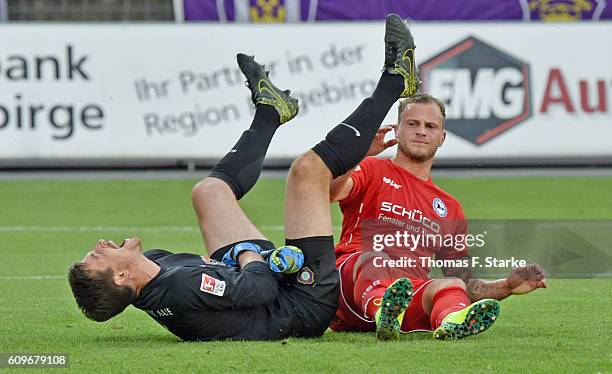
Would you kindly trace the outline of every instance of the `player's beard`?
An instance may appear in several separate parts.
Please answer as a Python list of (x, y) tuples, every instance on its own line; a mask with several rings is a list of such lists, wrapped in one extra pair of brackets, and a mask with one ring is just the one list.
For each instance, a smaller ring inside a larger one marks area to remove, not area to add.
[(401, 153), (411, 161), (415, 163), (422, 163), (426, 162), (430, 160), (434, 157), (437, 150), (437, 147), (428, 153), (427, 154), (411, 152), (408, 148), (404, 146), (400, 143), (398, 143), (398, 148)]

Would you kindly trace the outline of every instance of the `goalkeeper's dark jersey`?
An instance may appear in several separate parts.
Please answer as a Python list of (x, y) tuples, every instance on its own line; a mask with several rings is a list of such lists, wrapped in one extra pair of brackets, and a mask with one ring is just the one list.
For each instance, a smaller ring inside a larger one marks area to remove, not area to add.
[[(267, 264), (262, 262), (252, 262), (241, 269), (230, 267), (216, 261), (190, 253), (173, 253), (162, 250), (152, 250), (143, 254), (149, 259), (156, 262), (161, 268), (159, 274), (143, 287), (138, 298), (133, 305), (137, 308), (143, 310), (171, 332), (183, 340), (221, 340), (225, 339), (248, 340), (269, 340), (280, 339), (290, 336), (316, 336), (322, 334), (328, 325), (324, 325), (334, 312), (326, 306), (326, 299), (321, 300), (322, 305), (314, 305), (309, 297), (304, 297), (302, 292), (296, 292), (296, 285), (273, 273)], [(321, 297), (316, 294), (312, 299)], [(311, 287), (314, 291), (318, 287)]]
[(279, 339), (294, 334), (292, 327), (295, 321), (295, 310), (285, 297), (279, 297), (278, 282), (275, 275), (264, 262), (252, 262), (240, 270), (201, 256), (186, 253), (174, 254), (161, 250), (152, 250), (144, 254), (147, 258), (156, 262), (161, 268), (159, 274), (143, 287), (138, 298), (133, 305), (139, 309), (143, 310), (172, 333), (184, 340), (210, 340), (225, 339), (258, 340)]

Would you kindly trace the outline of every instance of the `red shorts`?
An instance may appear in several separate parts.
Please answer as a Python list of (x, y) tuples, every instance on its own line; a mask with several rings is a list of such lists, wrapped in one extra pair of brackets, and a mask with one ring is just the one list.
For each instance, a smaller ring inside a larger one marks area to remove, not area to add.
[[(340, 275), (340, 286), (339, 307), (332, 321), (330, 328), (334, 331), (376, 331), (375, 321), (365, 316), (359, 310), (356, 306), (353, 295), (354, 284), (353, 279), (354, 266), (361, 252), (358, 252), (337, 260), (336, 266), (338, 267)], [(424, 290), (431, 280), (425, 279), (417, 279), (409, 278), (413, 285), (413, 298), (405, 314), (401, 330), (402, 332), (421, 331), (432, 331), (430, 316), (425, 313), (422, 308), (421, 302)]]

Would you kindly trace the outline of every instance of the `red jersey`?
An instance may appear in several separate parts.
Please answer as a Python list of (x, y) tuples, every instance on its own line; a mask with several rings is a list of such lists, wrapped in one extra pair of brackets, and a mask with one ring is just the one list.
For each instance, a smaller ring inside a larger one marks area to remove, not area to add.
[(354, 185), (349, 195), (339, 203), (343, 216), (341, 239), (335, 248), (338, 265), (350, 254), (360, 251), (383, 251), (396, 257), (414, 258), (410, 266), (415, 268), (414, 278), (427, 278), (431, 263), (428, 259), (449, 260), (467, 256), (467, 248), (464, 241), (467, 227), (460, 203), (449, 194), (438, 187), (429, 179), (425, 182), (408, 171), (394, 164), (391, 160), (368, 157), (357, 166), (352, 175)]

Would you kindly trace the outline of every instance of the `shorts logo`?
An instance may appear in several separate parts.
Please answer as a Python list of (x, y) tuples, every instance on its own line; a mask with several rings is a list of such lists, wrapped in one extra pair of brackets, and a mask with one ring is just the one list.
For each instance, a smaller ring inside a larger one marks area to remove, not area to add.
[(200, 289), (202, 291), (219, 297), (223, 296), (225, 291), (226, 285), (225, 281), (221, 281), (213, 277), (203, 273), (202, 278)]
[(441, 217), (442, 218), (446, 217), (448, 212), (446, 207), (444, 203), (441, 199), (437, 198), (436, 197), (433, 201), (433, 208), (437, 215)]
[[(380, 285), (381, 281), (379, 280), (375, 280), (373, 283), (368, 286), (362, 294), (362, 300), (365, 299), (366, 295), (375, 287), (379, 285)], [(379, 304), (378, 306), (380, 306)]]
[(313, 271), (309, 268), (307, 267), (303, 267), (299, 272), (297, 276), (297, 282), (301, 284), (307, 285), (311, 285), (314, 284), (314, 275)]

